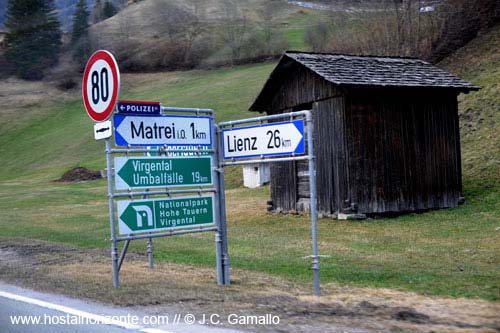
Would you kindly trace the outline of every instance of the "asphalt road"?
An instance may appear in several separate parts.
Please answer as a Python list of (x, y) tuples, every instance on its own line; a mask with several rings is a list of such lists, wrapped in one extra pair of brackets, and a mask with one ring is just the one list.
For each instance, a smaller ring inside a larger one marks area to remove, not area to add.
[[(112, 333), (139, 332), (138, 330), (130, 330), (109, 325), (57, 325), (43, 324), (44, 318), (55, 320), (66, 317), (66, 313), (61, 312), (22, 302), (0, 297), (0, 331), (7, 333), (60, 333), (64, 332), (87, 333), (94, 333), (108, 332)], [(41, 324), (18, 324), (16, 325), (11, 322), (12, 316), (30, 316), (34, 319), (37, 318), (41, 320)]]
[[(199, 324), (199, 320), (186, 323), (186, 316), (190, 314), (165, 313), (163, 317), (168, 317), (168, 322), (158, 324), (144, 323), (145, 318), (156, 318), (148, 313), (138, 311), (133, 308), (119, 308), (83, 300), (75, 299), (59, 295), (38, 292), (0, 282), (0, 333), (61, 333), (65, 332), (90, 333), (104, 332), (117, 333), (195, 333), (199, 332), (214, 333), (242, 333), (234, 329)], [(115, 319), (114, 323), (102, 324), (103, 320)], [(19, 321), (24, 319), (24, 323)]]

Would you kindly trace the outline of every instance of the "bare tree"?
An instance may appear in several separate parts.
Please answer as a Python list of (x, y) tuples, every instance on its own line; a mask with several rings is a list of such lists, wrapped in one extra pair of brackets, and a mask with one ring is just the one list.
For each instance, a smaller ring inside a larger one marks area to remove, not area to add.
[(267, 0), (262, 2), (258, 11), (260, 21), (260, 25), (262, 29), (263, 33), (263, 42), (265, 46), (264, 54), (269, 55), (273, 54), (273, 49), (272, 45), (273, 41), (274, 33), (276, 29), (276, 17), (279, 10), (281, 6), (281, 2), (274, 0)]
[(231, 64), (233, 64), (243, 57), (242, 52), (244, 39), (250, 28), (246, 16), (241, 13), (237, 0), (223, 0), (222, 4), (223, 6), (223, 15), (224, 15), (220, 31), (220, 35), (223, 43), (230, 49), (230, 58)]
[(162, 43), (161, 66), (169, 68), (191, 67), (191, 60), (197, 57), (192, 52), (193, 44), (197, 37), (201, 35), (204, 31), (203, 27), (197, 17), (179, 6), (166, 2), (157, 1), (155, 5), (151, 7), (152, 13), (155, 18), (155, 25), (159, 28), (158, 35), (162, 37)]

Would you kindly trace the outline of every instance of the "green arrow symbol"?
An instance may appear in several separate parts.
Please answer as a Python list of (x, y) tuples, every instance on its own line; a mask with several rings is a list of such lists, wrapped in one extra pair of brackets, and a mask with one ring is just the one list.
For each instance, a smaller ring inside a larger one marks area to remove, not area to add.
[(117, 174), (129, 185), (127, 186), (132, 186), (133, 180), (132, 181), (133, 173), (133, 168), (132, 161), (130, 158), (122, 167), (118, 172)]
[(120, 216), (120, 219), (133, 231), (147, 230), (151, 230), (155, 229), (154, 203), (152, 201), (148, 202), (141, 201), (136, 203), (130, 203), (128, 206)]

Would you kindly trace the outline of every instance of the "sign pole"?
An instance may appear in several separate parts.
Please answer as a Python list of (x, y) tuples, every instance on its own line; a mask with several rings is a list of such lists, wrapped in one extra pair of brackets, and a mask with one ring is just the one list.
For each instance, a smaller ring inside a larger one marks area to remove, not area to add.
[[(317, 204), (316, 199), (317, 195), (313, 137), (313, 120), (311, 111), (306, 110), (224, 122), (219, 123), (219, 151), (222, 156), (220, 162), (221, 167), (259, 163), (269, 163), (299, 161), (308, 161), (310, 194), (310, 202), (312, 245), (312, 255), (305, 257), (312, 259), (312, 264), (314, 291), (314, 295), (320, 296), (320, 269), (317, 228)], [(224, 254), (227, 254), (227, 234), (224, 238), (225, 242), (223, 246)], [(223, 194), (221, 196), (220, 203), (223, 210), (225, 202)], [(305, 148), (305, 136), (307, 136), (307, 155)], [(229, 257), (224, 263), (229, 267)], [(281, 122), (272, 122), (279, 119), (286, 119)], [(222, 221), (225, 227), (225, 211)], [(224, 181), (222, 176), (221, 184), (224, 188)], [(254, 124), (250, 126), (240, 126), (238, 125)], [(229, 271), (226, 276), (229, 282)], [(304, 132), (305, 127), (308, 133)]]
[(111, 234), (111, 252), (112, 262), (113, 280), (113, 284), (115, 288), (119, 288), (119, 279), (118, 256), (117, 243), (116, 239), (115, 218), (113, 183), (112, 156), (111, 149), (111, 145), (110, 138), (106, 138), (105, 140), (107, 173), (108, 187), (109, 213), (109, 218)]
[[(220, 180), (219, 176), (220, 170), (218, 163), (219, 157), (219, 153), (217, 149), (215, 149), (214, 156), (212, 160), (212, 171), (214, 186), (217, 191), (215, 197), (216, 206), (214, 214), (215, 214), (216, 228), (215, 236), (216, 256), (216, 261), (217, 281), (218, 285), (222, 285), (225, 283), (223, 265), (223, 233), (221, 220), (220, 197), (221, 188), (220, 185)], [(214, 139), (215, 139), (213, 144), (214, 146), (218, 144), (218, 132), (214, 123), (212, 126), (212, 131)]]
[(147, 243), (147, 252), (148, 258), (149, 268), (152, 269), (154, 268), (153, 253), (153, 241), (151, 237), (149, 237)]
[[(153, 240), (151, 237), (147, 239), (147, 254), (149, 266), (150, 270), (154, 268), (153, 254)], [(151, 155), (149, 152), (144, 153), (144, 155), (148, 157)], [(143, 199), (145, 199), (149, 198), (149, 196), (144, 194)], [(148, 188), (144, 190), (147, 192), (149, 192), (149, 188)], [(148, 151), (150, 148), (151, 147), (147, 147)], [(117, 104), (117, 108), (119, 109), (119, 107)], [(118, 172), (116, 169), (115, 172)], [(159, 102), (158, 105), (159, 107)]]
[(313, 273), (314, 293), (316, 296), (320, 296), (320, 266), (318, 246), (317, 235), (317, 218), (316, 195), (316, 173), (314, 157), (313, 130), (313, 121), (311, 112), (306, 113), (307, 130), (308, 152), (309, 178), (310, 196), (311, 225), (312, 233), (312, 267)]
[(224, 285), (230, 285), (230, 267), (228, 247), (227, 230), (226, 214), (225, 199), (225, 192), (224, 169), (223, 142), (223, 137), (219, 128), (217, 128), (217, 137), (218, 139), (217, 144), (219, 172), (217, 174), (219, 185), (219, 206), (221, 219), (222, 233), (222, 260), (224, 279)]

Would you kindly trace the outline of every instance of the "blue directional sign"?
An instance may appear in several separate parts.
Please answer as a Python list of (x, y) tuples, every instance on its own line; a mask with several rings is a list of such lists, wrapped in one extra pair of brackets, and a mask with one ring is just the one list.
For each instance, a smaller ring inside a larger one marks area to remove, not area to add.
[(119, 114), (127, 114), (143, 116), (146, 115), (159, 115), (161, 111), (161, 106), (160, 102), (131, 101), (125, 100), (117, 101), (116, 108)]
[(146, 116), (139, 116), (114, 114), (115, 142), (117, 146), (161, 146), (165, 145), (182, 146), (212, 146), (212, 127), (211, 118), (200, 116), (172, 116), (168, 115)]
[(245, 158), (257, 156), (275, 156), (282, 155), (305, 154), (304, 133), (304, 120), (294, 120), (294, 121), (275, 123), (253, 126), (228, 129), (223, 131), (223, 151), (225, 159), (240, 158)]

